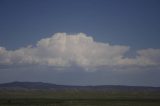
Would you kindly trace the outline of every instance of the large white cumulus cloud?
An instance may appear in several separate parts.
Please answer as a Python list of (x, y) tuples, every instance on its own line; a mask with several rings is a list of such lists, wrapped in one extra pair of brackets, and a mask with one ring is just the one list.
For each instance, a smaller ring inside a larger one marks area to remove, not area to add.
[(43, 65), (57, 67), (64, 67), (62, 68), (76, 66), (86, 69), (95, 69), (101, 67), (119, 67), (138, 66), (151, 66), (155, 67), (160, 65), (160, 49), (149, 49), (141, 50), (137, 51), (137, 56), (134, 58), (128, 58), (124, 56), (127, 51), (129, 51), (129, 47), (127, 46), (115, 45), (111, 45), (107, 43), (103, 43), (94, 41), (92, 37), (88, 36), (83, 33), (79, 33), (74, 35), (68, 35), (65, 33), (56, 33), (51, 37), (42, 39), (38, 41), (35, 47), (30, 46), (11, 51), (10, 50), (6, 50), (4, 47), (0, 47), (0, 64), (3, 65), (21, 65), (25, 64), (38, 65)]

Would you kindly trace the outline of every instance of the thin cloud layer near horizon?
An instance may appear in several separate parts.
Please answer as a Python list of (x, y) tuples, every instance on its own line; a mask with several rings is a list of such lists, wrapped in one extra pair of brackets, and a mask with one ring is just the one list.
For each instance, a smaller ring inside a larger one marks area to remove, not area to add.
[(88, 1), (84, 0), (20, 0), (0, 0), (0, 15), (1, 13), (0, 22), (0, 83), (14, 81), (36, 81), (49, 82), (59, 84), (86, 85), (129, 85), (152, 86), (160, 86), (160, 19), (160, 0), (92, 0)]

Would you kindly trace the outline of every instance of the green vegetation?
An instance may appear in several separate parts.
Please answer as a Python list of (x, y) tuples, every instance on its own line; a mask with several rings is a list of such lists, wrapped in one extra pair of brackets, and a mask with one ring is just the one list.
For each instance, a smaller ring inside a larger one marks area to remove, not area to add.
[(0, 90), (0, 106), (160, 106), (160, 92), (148, 92), (144, 91), (138, 92), (112, 91), (96, 91), (78, 90), (64, 90), (60, 91), (50, 90), (23, 90), (19, 91), (15, 90)]

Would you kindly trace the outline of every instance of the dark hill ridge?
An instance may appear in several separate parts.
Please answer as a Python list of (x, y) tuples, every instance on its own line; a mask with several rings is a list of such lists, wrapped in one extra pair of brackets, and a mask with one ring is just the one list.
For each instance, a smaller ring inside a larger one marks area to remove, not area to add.
[(64, 85), (59, 85), (50, 83), (38, 82), (10, 82), (8, 83), (4, 83), (0, 84), (0, 89), (17, 90), (21, 90), (25, 89), (30, 90), (35, 90), (33, 89), (38, 90), (64, 90), (68, 89), (79, 90), (101, 90), (106, 91), (104, 90), (110, 91), (110, 90), (131, 91), (158, 91), (160, 92), (160, 87), (153, 87), (137, 86), (130, 86), (114, 85), (107, 85), (91, 86), (80, 86)]
[(66, 88), (67, 86), (67, 88), (71, 86), (58, 85), (49, 83), (39, 82), (8, 82), (10, 83), (6, 83), (0, 84), (0, 89), (4, 88), (3, 89), (5, 88), (6, 89), (59, 89)]

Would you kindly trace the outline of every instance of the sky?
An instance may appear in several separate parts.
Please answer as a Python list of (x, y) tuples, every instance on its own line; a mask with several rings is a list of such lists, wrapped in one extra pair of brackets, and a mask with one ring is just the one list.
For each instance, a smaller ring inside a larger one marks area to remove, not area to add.
[(37, 81), (48, 82), (57, 84), (78, 85), (127, 85), (150, 86), (160, 86), (160, 10), (160, 0), (0, 0), (0, 83), (15, 81)]

